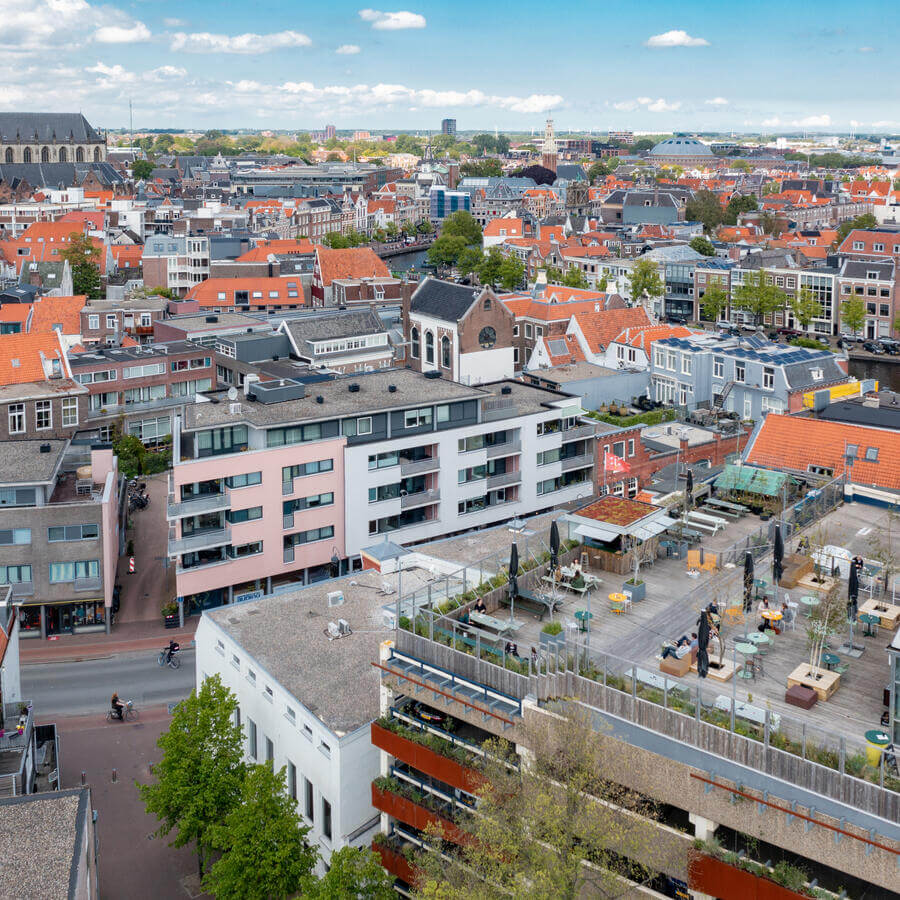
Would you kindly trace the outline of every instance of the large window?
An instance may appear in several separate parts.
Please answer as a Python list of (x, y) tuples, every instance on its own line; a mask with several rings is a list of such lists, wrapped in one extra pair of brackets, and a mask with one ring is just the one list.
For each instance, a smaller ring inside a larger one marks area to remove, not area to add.
[(17, 528), (15, 529), (4, 529), (0, 530), (0, 546), (11, 545), (27, 545), (31, 543), (31, 528)]
[(50, 400), (43, 400), (35, 402), (35, 418), (36, 416), (35, 426), (37, 430), (46, 430), (52, 428), (52, 405)]
[(267, 447), (288, 445), (319, 440), (323, 438), (323, 429), (320, 422), (307, 425), (301, 425), (282, 428), (270, 429), (267, 433)]
[(63, 427), (70, 427), (77, 426), (78, 422), (78, 413), (77, 398), (64, 398), (62, 401), (62, 423)]
[(165, 363), (155, 363), (126, 367), (122, 368), (123, 379), (150, 377), (156, 375), (161, 375), (165, 373)]
[(166, 385), (161, 384), (127, 389), (123, 392), (124, 398), (125, 405), (149, 402), (156, 400), (166, 398)]
[(32, 582), (32, 566), (27, 565), (12, 565), (0, 566), (0, 584), (15, 584), (28, 583)]
[(52, 526), (48, 528), (48, 542), (70, 542), (97, 539), (99, 536), (99, 526), (96, 524), (82, 524), (84, 525)]
[(247, 447), (248, 435), (247, 425), (236, 425), (200, 432), (197, 436), (198, 456), (203, 457), (238, 452)]
[(441, 367), (448, 369), (451, 367), (451, 343), (448, 336), (444, 335), (441, 339)]
[(99, 560), (84, 560), (82, 561), (61, 562), (51, 563), (49, 567), (49, 577), (50, 583), (70, 583), (79, 578), (99, 578)]
[(435, 349), (434, 344), (434, 333), (428, 330), (425, 334), (425, 362), (432, 365), (434, 362), (434, 353)]
[(331, 524), (323, 527), (295, 533), (284, 537), (284, 547), (286, 548), (308, 543), (329, 539), (334, 537), (334, 528)]
[(323, 835), (330, 841), (332, 837), (332, 817), (331, 804), (323, 796), (322, 801), (322, 811), (323, 813), (322, 828)]
[(333, 471), (333, 459), (326, 459), (324, 460), (314, 461), (283, 468), (283, 482), (288, 483), (297, 477), (301, 477)]
[(418, 359), (420, 356), (420, 336), (419, 329), (414, 326), (411, 330), (411, 357)]
[(283, 502), (283, 515), (289, 515), (309, 509), (333, 505), (334, 501), (334, 496), (333, 492), (328, 492)]
[(176, 382), (171, 384), (171, 396), (188, 396), (203, 392), (210, 391), (212, 387), (212, 380), (209, 378), (192, 381)]
[(248, 717), (247, 721), (248, 725), (248, 754), (252, 760), (256, 760), (258, 755), (257, 738), (257, 727), (254, 721)]
[(232, 524), (239, 524), (244, 523), (262, 518), (262, 506), (256, 506), (243, 509), (234, 509), (226, 511), (226, 521)]
[(368, 456), (368, 467), (370, 470), (395, 466), (400, 464), (399, 452), (394, 451), (377, 454)]
[(243, 474), (225, 477), (225, 482), (226, 486), (231, 489), (247, 487), (248, 486), (259, 485), (261, 482), (261, 472), (252, 472)]
[(432, 407), (404, 411), (404, 427), (408, 428), (430, 426), (432, 423)]
[(26, 429), (25, 420), (25, 404), (17, 403), (8, 406), (8, 425), (10, 434), (24, 433)]

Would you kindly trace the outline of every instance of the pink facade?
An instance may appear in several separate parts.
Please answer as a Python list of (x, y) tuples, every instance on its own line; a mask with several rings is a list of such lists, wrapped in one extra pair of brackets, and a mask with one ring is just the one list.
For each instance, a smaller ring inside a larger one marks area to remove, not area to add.
[(101, 531), (103, 551), (103, 569), (102, 573), (104, 604), (107, 609), (111, 608), (119, 553), (118, 484), (119, 478), (117, 458), (111, 448), (91, 451), (92, 478), (95, 484), (101, 484), (103, 492), (101, 511)]
[[(228, 526), (231, 530), (230, 544), (237, 546), (257, 541), (263, 541), (263, 552), (239, 559), (227, 560), (177, 573), (177, 594), (185, 596), (285, 574), (328, 563), (335, 549), (339, 558), (344, 558), (344, 491), (343, 450), (346, 440), (342, 437), (331, 440), (184, 461), (174, 467), (175, 502), (180, 499), (182, 485), (257, 472), (262, 472), (261, 484), (228, 490), (232, 510), (262, 506), (263, 518)], [(334, 526), (334, 537), (295, 546), (292, 561), (284, 562), (283, 536), (326, 526)], [(291, 526), (284, 528), (283, 501), (332, 492), (334, 499), (333, 504), (295, 512)], [(283, 468), (327, 459), (333, 460), (333, 471), (294, 478), (292, 493), (283, 493)]]

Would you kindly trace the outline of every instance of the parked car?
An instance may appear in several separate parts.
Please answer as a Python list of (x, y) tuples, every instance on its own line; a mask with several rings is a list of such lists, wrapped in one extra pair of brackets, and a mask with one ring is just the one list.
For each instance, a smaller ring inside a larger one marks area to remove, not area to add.
[(900, 341), (890, 338), (882, 338), (879, 343), (885, 352), (892, 355), (900, 355)]
[(885, 351), (881, 346), (873, 341), (865, 341), (863, 344), (863, 349), (871, 353), (879, 355), (883, 355)]
[(777, 329), (777, 333), (788, 338), (801, 337), (804, 333), (798, 330), (787, 327), (781, 327)]
[(844, 343), (859, 343), (864, 341), (864, 338), (857, 334), (842, 333), (840, 336)]
[(685, 316), (677, 315), (669, 315), (666, 317), (669, 324), (676, 325), (680, 325), (684, 326), (687, 325), (687, 319)]

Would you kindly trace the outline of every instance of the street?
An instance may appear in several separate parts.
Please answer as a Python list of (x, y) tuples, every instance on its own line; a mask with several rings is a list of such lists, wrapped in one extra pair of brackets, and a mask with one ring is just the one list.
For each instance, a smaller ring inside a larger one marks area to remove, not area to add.
[(158, 650), (142, 651), (93, 660), (26, 665), (22, 666), (22, 695), (32, 701), (38, 721), (52, 721), (53, 716), (75, 716), (95, 713), (103, 717), (109, 707), (111, 694), (116, 690), (122, 700), (132, 699), (138, 711), (151, 707), (159, 707), (186, 697), (194, 686), (194, 651), (186, 649), (179, 652), (181, 668), (174, 670), (169, 667), (160, 668), (157, 663)]

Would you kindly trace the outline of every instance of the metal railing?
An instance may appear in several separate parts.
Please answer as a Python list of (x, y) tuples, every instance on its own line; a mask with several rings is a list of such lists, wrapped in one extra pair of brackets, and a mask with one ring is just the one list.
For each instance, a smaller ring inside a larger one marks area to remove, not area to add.
[(517, 439), (501, 444), (496, 444), (488, 445), (485, 449), (487, 458), (490, 459), (518, 454), (522, 452), (522, 445), (521, 440)]
[(411, 461), (400, 461), (400, 471), (401, 477), (407, 477), (439, 470), (440, 466), (439, 457), (436, 455), (432, 457)]
[(514, 484), (518, 484), (522, 482), (522, 472), (518, 470), (501, 473), (496, 475), (488, 476), (486, 480), (487, 488), (492, 489)]
[(561, 459), (562, 471), (567, 471), (588, 466), (593, 465), (594, 459), (593, 454), (582, 454), (574, 456)]
[(562, 438), (563, 444), (574, 440), (586, 438), (594, 435), (596, 431), (595, 425), (580, 425), (562, 431)]
[(227, 544), (231, 542), (230, 528), (226, 527), (203, 532), (198, 534), (193, 534), (179, 539), (171, 538), (168, 543), (168, 553), (170, 557), (205, 549), (209, 549)]
[(226, 490), (220, 493), (199, 495), (176, 502), (174, 493), (169, 495), (167, 507), (167, 519), (174, 519), (192, 515), (197, 515), (226, 510), (231, 507), (230, 493)]
[(440, 489), (432, 489), (423, 491), (401, 495), (400, 500), (401, 509), (407, 509), (434, 503), (440, 500)]
[(102, 581), (100, 577), (76, 577), (74, 580), (74, 591), (97, 591), (101, 589)]

